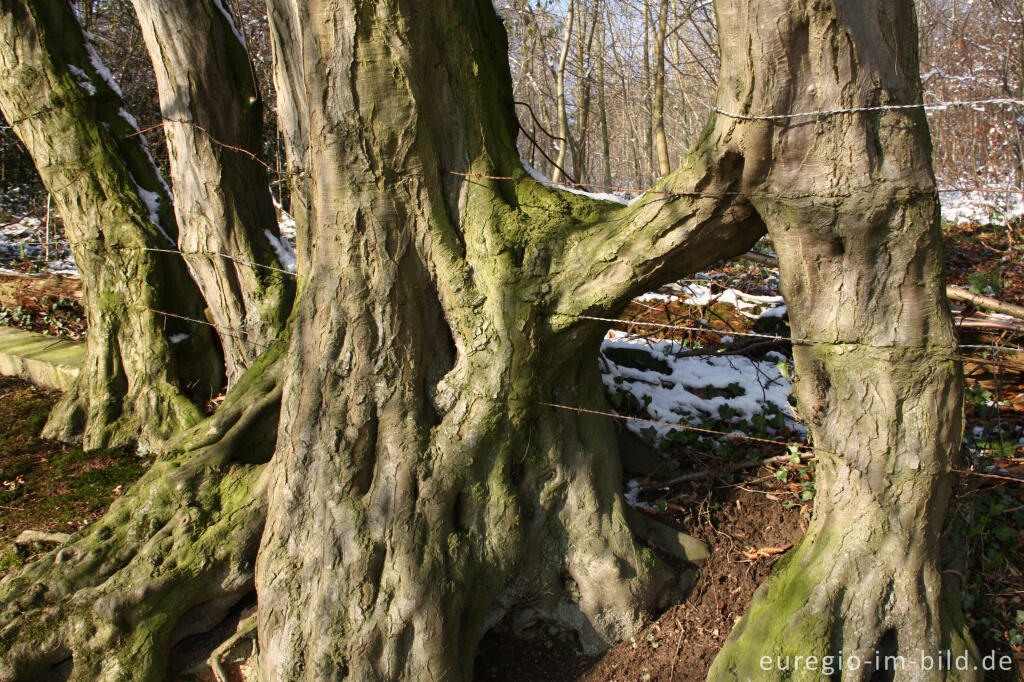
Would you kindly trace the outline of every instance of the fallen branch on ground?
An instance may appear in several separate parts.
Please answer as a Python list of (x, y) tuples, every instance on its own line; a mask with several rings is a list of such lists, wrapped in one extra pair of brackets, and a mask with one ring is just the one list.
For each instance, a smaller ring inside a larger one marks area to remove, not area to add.
[(15, 538), (14, 543), (17, 545), (29, 545), (33, 543), (62, 544), (66, 543), (70, 539), (70, 534), (56, 532), (52, 533), (43, 531), (30, 529), (22, 532)]
[[(709, 469), (693, 472), (671, 479), (643, 486), (640, 490), (644, 491), (667, 487), (678, 483), (715, 477), (721, 475), (759, 466), (768, 466), (792, 462), (794, 455), (786, 454), (763, 459), (753, 459), (740, 462), (721, 468)], [(815, 459), (814, 452), (806, 451), (799, 454), (800, 461), (807, 461)], [(786, 443), (779, 443), (780, 446)]]
[[(966, 289), (949, 285), (946, 289), (947, 297), (952, 300), (956, 300), (970, 303), (978, 307), (983, 308), (1024, 320), (1024, 306), (1015, 305), (992, 297), (974, 293)], [(778, 258), (753, 251), (749, 251), (741, 257), (771, 267), (779, 267)]]

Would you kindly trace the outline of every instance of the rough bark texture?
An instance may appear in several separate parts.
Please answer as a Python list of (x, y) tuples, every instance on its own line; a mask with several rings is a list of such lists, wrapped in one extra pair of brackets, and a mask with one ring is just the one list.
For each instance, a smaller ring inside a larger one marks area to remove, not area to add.
[(612, 427), (605, 419), (547, 408), (541, 402), (605, 406), (595, 358), (604, 329), (576, 315), (616, 313), (634, 294), (745, 248), (763, 232), (750, 206), (734, 197), (742, 164), (722, 139), (735, 125), (709, 132), (708, 143), (664, 188), (708, 191), (713, 197), (656, 196), (627, 208), (539, 186), (456, 176), (448, 171), (524, 176), (515, 147), (513, 110), (503, 30), (490, 2), (286, 2), (309, 13), (285, 42), (304, 57), (303, 83), (314, 197), (310, 283), (299, 299), (268, 518), (257, 567), (262, 679), (469, 679), (477, 639), (503, 615), (524, 626), (537, 616), (563, 623), (593, 651), (636, 631), (674, 583), (674, 577), (651, 551), (635, 542), (620, 494), (621, 476)]
[(63, 217), (84, 286), (89, 327), (86, 365), (76, 386), (53, 411), (45, 434), (66, 441), (84, 437), (85, 447), (100, 447), (140, 439), (158, 442), (201, 418), (190, 397), (204, 401), (222, 386), (222, 366), (206, 327), (196, 328), (154, 310), (190, 317), (202, 316), (202, 299), (179, 256), (144, 251), (148, 248), (175, 248), (176, 229), (168, 194), (130, 115), (123, 110), (120, 96), (65, 1), (6, 0), (0, 4), (0, 108), (30, 152)]
[(169, 152), (175, 211), (179, 228), (178, 244), (207, 302), (223, 348), (228, 385), (232, 384), (279, 332), (289, 312), (295, 290), (292, 276), (259, 265), (283, 268), (275, 249), (283, 249), (265, 168), (256, 155), (262, 152), (262, 104), (242, 37), (219, 0), (133, 0), (154, 66)]
[[(945, 294), (937, 195), (931, 170), (928, 127), (922, 110), (905, 110), (750, 123), (770, 129), (770, 144), (751, 152), (746, 185), (775, 242), (794, 337), (813, 341), (796, 345), (797, 397), (820, 460), (814, 515), (805, 538), (777, 568), (735, 629), (711, 671), (710, 679), (820, 679), (822, 657), (846, 657), (842, 680), (892, 679), (905, 680), (979, 679), (980, 671), (925, 670), (926, 656), (971, 654), (971, 666), (978, 663), (955, 597), (941, 574), (939, 541), (950, 497), (951, 467), (958, 452), (962, 428), (962, 382)], [(769, 114), (920, 101), (915, 20), (910, 0), (761, 1), (755, 4), (760, 15), (774, 17), (770, 32), (751, 20), (751, 3), (727, 0), (717, 3), (724, 55), (744, 55), (744, 59), (724, 60), (718, 106), (738, 113)], [(818, 669), (810, 669), (806, 656), (817, 656)]]
[(290, 201), (289, 210), (296, 223), (296, 244), (297, 272), (302, 276), (309, 272), (311, 257), (309, 226), (313, 222), (311, 192), (309, 181), (309, 140), (307, 131), (308, 117), (304, 76), (300, 46), (291, 39), (308, 18), (304, 4), (291, 3), (286, 0), (267, 0), (268, 20), (273, 57), (274, 84), (277, 98), (278, 125), (286, 155)]

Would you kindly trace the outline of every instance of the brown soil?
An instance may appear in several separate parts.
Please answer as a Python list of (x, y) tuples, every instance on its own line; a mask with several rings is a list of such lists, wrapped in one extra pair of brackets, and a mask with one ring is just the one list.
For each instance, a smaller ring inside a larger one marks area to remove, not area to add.
[(774, 472), (764, 469), (755, 474), (752, 481), (737, 484), (695, 485), (672, 492), (673, 502), (690, 511), (659, 514), (659, 519), (705, 541), (711, 548), (711, 558), (699, 571), (699, 578), (688, 598), (670, 608), (635, 638), (621, 643), (596, 660), (584, 659), (552, 640), (523, 639), (497, 629), (485, 638), (478, 653), (476, 679), (489, 681), (548, 682), (556, 680), (576, 680), (580, 682), (604, 682), (614, 680), (635, 680), (690, 681), (703, 680), (716, 653), (751, 600), (754, 590), (768, 575), (776, 560), (803, 535), (810, 508), (796, 504), (788, 509), (782, 505), (796, 501), (794, 488), (776, 479)]
[(25, 560), (34, 548), (14, 547), (13, 541), (21, 531), (29, 529), (70, 533), (100, 517), (120, 491), (140, 476), (146, 464), (127, 449), (103, 450), (85, 453), (79, 448), (38, 438), (47, 416), (58, 396), (55, 392), (39, 389), (24, 381), (0, 376), (0, 576), (8, 568)]

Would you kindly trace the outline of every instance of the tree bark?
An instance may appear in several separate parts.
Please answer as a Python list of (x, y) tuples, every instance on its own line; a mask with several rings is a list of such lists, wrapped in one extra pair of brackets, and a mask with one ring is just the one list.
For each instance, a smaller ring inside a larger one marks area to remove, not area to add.
[(578, 634), (590, 652), (637, 631), (673, 586), (673, 576), (649, 549), (636, 543), (628, 523), (611, 423), (599, 417), (556, 410), (543, 402), (606, 408), (595, 359), (604, 328), (577, 316), (620, 311), (634, 295), (752, 244), (764, 230), (750, 206), (735, 195), (742, 166), (730, 144), (719, 144), (736, 126), (729, 121), (664, 188), (681, 191), (701, 188), (713, 196), (653, 196), (628, 208), (535, 185), (462, 177), (449, 172), (524, 176), (513, 140), (516, 129), (507, 60), (494, 45), (505, 45), (504, 31), (490, 3), (301, 3), (312, 18), (288, 41), (303, 58), (314, 205), (312, 283), (300, 296), (277, 455), (274, 459), (268, 516), (257, 565), (262, 679), (469, 679), (475, 644), (486, 630), (503, 617), (522, 627), (539, 618), (554, 621)]
[(607, 27), (602, 24), (598, 38), (598, 89), (601, 147), (602, 171), (602, 182), (606, 188), (612, 185), (611, 159), (610, 148), (610, 137), (607, 113), (607, 105), (605, 93), (605, 63), (606, 59), (604, 47), (605, 35)]
[(600, 5), (596, 4), (590, 6), (583, 4), (580, 9), (579, 22), (580, 27), (577, 39), (578, 58), (580, 65), (577, 81), (576, 134), (569, 137), (576, 140), (572, 153), (575, 178), (578, 183), (586, 184), (589, 169), (588, 156), (588, 145), (591, 105), (591, 93), (593, 85), (592, 63), (595, 57), (593, 51), (595, 31), (599, 20)]
[[(810, 430), (819, 462), (814, 514), (804, 539), (778, 566), (728, 640), (710, 671), (709, 679), (819, 679), (821, 672), (793, 662), (796, 656), (846, 660), (842, 680), (915, 680), (980, 679), (979, 661), (961, 615), (957, 593), (940, 572), (940, 543), (962, 431), (962, 381), (953, 326), (946, 301), (937, 195), (931, 170), (928, 126), (922, 109), (747, 122), (770, 130), (769, 144), (749, 151), (745, 186), (765, 221), (779, 255), (782, 286), (796, 338), (810, 341), (794, 345), (799, 409)], [(757, 3), (758, 15), (774, 17), (770, 39), (750, 18), (749, 3), (727, 0), (717, 3), (723, 62), (718, 108), (743, 114), (777, 114), (824, 109), (921, 102), (913, 2), (768, 0)], [(945, 652), (970, 655), (971, 670), (950, 672), (921, 664)]]
[(268, 20), (273, 58), (273, 70), (277, 104), (277, 118), (286, 153), (290, 202), (289, 211), (296, 223), (296, 246), (297, 270), (301, 277), (309, 271), (312, 246), (309, 235), (309, 225), (313, 222), (311, 190), (309, 186), (309, 148), (308, 127), (309, 115), (306, 106), (301, 54), (297, 45), (288, 41), (302, 23), (309, 20), (304, 7), (279, 0), (267, 0)]
[(124, 110), (119, 91), (93, 51), (66, 1), (40, 3), (33, 0), (5, 0), (0, 5), (0, 108), (29, 151), (63, 218), (84, 286), (89, 327), (86, 359), (80, 379), (53, 411), (44, 435), (64, 440), (82, 439), (88, 449), (136, 440), (158, 443), (202, 417), (192, 400), (204, 402), (222, 386), (222, 364), (211, 341), (208, 327), (191, 325), (171, 315), (200, 318), (204, 305), (179, 256), (145, 250), (175, 248), (176, 229), (169, 194), (145, 147), (133, 118)]
[(565, 79), (568, 57), (571, 45), (572, 32), (575, 15), (575, 0), (569, 0), (561, 49), (556, 72), (556, 105), (558, 120), (558, 132), (559, 138), (558, 153), (554, 169), (551, 177), (556, 182), (565, 180), (565, 168), (570, 146), (570, 134), (567, 109), (565, 86)]
[(665, 47), (668, 22), (669, 4), (668, 0), (659, 0), (657, 23), (655, 31), (655, 45), (653, 58), (654, 64), (653, 103), (652, 122), (654, 145), (660, 177), (666, 176), (671, 170), (665, 126), (665, 118), (664, 114), (665, 96), (666, 62)]
[[(443, 0), (279, 0), (282, 72), (297, 75), (291, 107), (306, 113), (295, 148), (308, 150), (309, 275), (292, 315), (292, 328), (240, 380), (214, 418), (189, 431), (105, 519), (0, 583), (0, 675), (29, 680), (62, 665), (76, 680), (126, 678), (128, 660), (153, 677), (184, 622), (211, 623), (255, 581), (258, 597), (262, 680), (463, 680), (471, 677), (475, 645), (500, 620), (521, 629), (543, 619), (574, 631), (590, 652), (634, 633), (674, 590), (675, 577), (651, 549), (637, 541), (621, 494), (621, 468), (609, 420), (555, 405), (607, 410), (596, 361), (605, 326), (581, 316), (614, 317), (636, 295), (747, 249), (769, 226), (776, 241), (796, 337), (815, 341), (798, 349), (798, 396), (822, 459), (817, 510), (807, 538), (764, 588), (713, 668), (714, 677), (765, 679), (761, 655), (886, 652), (905, 655), (971, 647), (938, 567), (937, 538), (948, 498), (951, 458), (960, 437), (960, 384), (939, 256), (935, 196), (924, 116), (907, 111), (772, 122), (716, 115), (681, 167), (629, 208), (502, 176), (528, 179), (519, 162), (505, 32), (490, 2)], [(728, 112), (780, 114), (814, 108), (919, 99), (910, 1), (718, 0), (723, 67), (717, 107)], [(281, 382), (276, 452), (269, 458)]]
[(282, 257), (287, 257), (272, 202), (266, 168), (256, 155), (262, 153), (262, 104), (249, 58), (241, 35), (219, 0), (133, 0), (154, 67), (169, 151), (179, 246), (207, 302), (223, 349), (229, 387), (282, 329), (294, 294), (294, 279), (283, 270)]

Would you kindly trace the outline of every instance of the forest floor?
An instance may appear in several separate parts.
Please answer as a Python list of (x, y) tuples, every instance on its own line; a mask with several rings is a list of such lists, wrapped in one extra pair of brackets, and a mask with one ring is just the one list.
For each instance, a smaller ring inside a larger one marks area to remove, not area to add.
[[(601, 360), (610, 402), (620, 419), (629, 501), (645, 512), (708, 543), (712, 552), (689, 596), (669, 608), (643, 632), (595, 659), (576, 654), (561, 632), (550, 630), (516, 634), (497, 628), (480, 645), (475, 679), (519, 682), (701, 680), (725, 638), (776, 561), (801, 538), (813, 508), (814, 464), (797, 450), (805, 432), (787, 401), (790, 351), (784, 309), (777, 291), (777, 270), (742, 259), (637, 300), (607, 336)], [(963, 605), (980, 650), (1012, 655), (1020, 672), (1024, 664), (1024, 483), (976, 474), (1024, 476), (1024, 355), (976, 348), (977, 360), (964, 363), (968, 381), (963, 470), (954, 503), (953, 523), (946, 540), (965, 550)], [(69, 533), (98, 517), (117, 494), (144, 471), (149, 462), (127, 449), (89, 453), (37, 438), (56, 394), (0, 376), (0, 573), (46, 547), (40, 544), (14, 545), (14, 539), (26, 529)], [(951, 283), (1024, 306), (1024, 227), (961, 225), (946, 227), (946, 261)], [(0, 302), (0, 322), (72, 338), (84, 333), (83, 313), (66, 281), (57, 279), (59, 288)], [(990, 316), (1005, 329), (962, 328), (961, 343), (1024, 348), (1024, 323)], [(226, 668), (233, 680), (244, 680), (250, 643), (242, 643)], [(786, 454), (786, 461), (765, 467), (747, 463)], [(977, 311), (956, 306), (957, 319), (979, 319)], [(720, 433), (711, 436), (668, 425), (688, 424)], [(33, 266), (15, 262), (0, 265), (23, 273)], [(671, 329), (630, 325), (628, 321), (672, 325)], [(700, 476), (671, 484), (672, 478)]]

